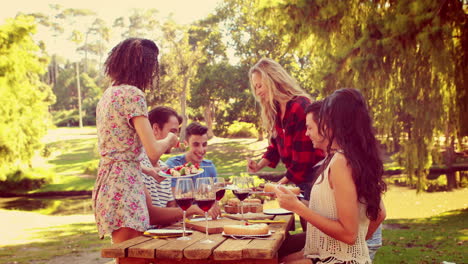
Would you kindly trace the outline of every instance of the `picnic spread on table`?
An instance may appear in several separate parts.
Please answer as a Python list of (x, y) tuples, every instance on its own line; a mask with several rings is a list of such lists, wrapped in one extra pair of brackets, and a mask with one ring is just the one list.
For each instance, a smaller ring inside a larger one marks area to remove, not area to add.
[[(219, 219), (200, 217), (185, 220), (185, 236), (182, 221), (161, 229), (154, 229), (148, 230), (141, 236), (119, 243), (107, 246), (101, 250), (101, 257), (106, 258), (135, 258), (153, 260), (157, 263), (278, 263), (278, 250), (282, 244), (289, 230), (294, 230), (294, 213), (280, 208), (272, 208), (263, 210), (263, 205), (260, 199), (247, 199), (239, 188), (230, 188), (229, 185), (223, 185), (228, 187), (223, 189), (232, 190), (238, 198), (230, 198), (225, 205), (230, 213), (224, 212)], [(255, 187), (248, 189), (250, 193), (273, 195)], [(236, 185), (242, 186), (241, 182)]]

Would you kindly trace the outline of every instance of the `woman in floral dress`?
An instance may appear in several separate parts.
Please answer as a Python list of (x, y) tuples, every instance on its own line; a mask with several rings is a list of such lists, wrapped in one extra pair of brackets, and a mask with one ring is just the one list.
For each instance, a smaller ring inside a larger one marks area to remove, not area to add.
[[(177, 144), (177, 135), (171, 133), (164, 139), (159, 141), (155, 140), (148, 118), (144, 89), (152, 88), (153, 79), (158, 77), (158, 57), (159, 49), (153, 41), (139, 38), (131, 38), (123, 41), (113, 48), (105, 63), (105, 73), (111, 80), (112, 86), (106, 89), (97, 106), (96, 117), (96, 123), (98, 134), (98, 147), (101, 158), (97, 178), (93, 192), (93, 204), (99, 236), (103, 238), (105, 234), (111, 234), (113, 243), (121, 242), (140, 235), (149, 227), (148, 199), (146, 199), (144, 183), (141, 177), (140, 156), (143, 146), (154, 167), (166, 149)], [(125, 263), (139, 263), (131, 261)]]

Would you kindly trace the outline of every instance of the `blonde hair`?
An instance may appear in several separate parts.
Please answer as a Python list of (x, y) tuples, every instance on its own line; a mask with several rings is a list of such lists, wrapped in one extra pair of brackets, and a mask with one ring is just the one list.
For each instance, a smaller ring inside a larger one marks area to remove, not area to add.
[[(307, 92), (302, 89), (294, 78), (288, 74), (284, 68), (280, 64), (273, 60), (268, 58), (261, 58), (255, 65), (250, 68), (249, 73), (250, 87), (251, 85), (252, 92), (256, 100), (260, 103), (261, 109), (261, 116), (263, 125), (269, 136), (277, 136), (274, 130), (274, 126), (277, 113), (275, 102), (286, 102), (297, 96), (302, 96), (308, 98), (312, 101), (311, 97)], [(262, 86), (269, 90), (267, 98), (263, 100), (256, 95), (255, 88), (252, 78), (253, 73), (261, 74)]]

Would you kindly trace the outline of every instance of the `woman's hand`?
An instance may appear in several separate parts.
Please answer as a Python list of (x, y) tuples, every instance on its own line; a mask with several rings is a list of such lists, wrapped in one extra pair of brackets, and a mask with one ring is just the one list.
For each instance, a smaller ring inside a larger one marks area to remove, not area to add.
[(247, 158), (247, 171), (251, 173), (254, 173), (258, 171), (259, 170), (258, 167), (257, 163), (253, 160), (251, 158)]
[(292, 191), (284, 187), (285, 186), (278, 185), (274, 190), (275, 193), (279, 204), (281, 208), (295, 212), (299, 209), (300, 206), (304, 206), (297, 197)]
[(258, 163), (253, 160), (250, 158), (246, 158), (247, 160), (247, 171), (251, 173), (255, 173), (259, 171), (265, 167), (269, 162), (267, 159), (262, 158)]

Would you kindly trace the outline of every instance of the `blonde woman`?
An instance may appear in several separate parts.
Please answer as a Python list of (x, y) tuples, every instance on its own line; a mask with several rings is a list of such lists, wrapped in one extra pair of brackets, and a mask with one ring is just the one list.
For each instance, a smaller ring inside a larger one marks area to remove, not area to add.
[(259, 162), (249, 159), (248, 164), (248, 170), (251, 172), (256, 172), (267, 166), (276, 167), (280, 160), (283, 162), (287, 170), (286, 175), (278, 182), (284, 184), (290, 182), (294, 183), (304, 191), (305, 199), (308, 200), (313, 176), (313, 168), (316, 163), (323, 159), (323, 151), (314, 148), (311, 142), (306, 135), (305, 114), (305, 108), (311, 103), (312, 99), (285, 70), (282, 66), (273, 60), (267, 58), (263, 58), (249, 70), (249, 75), (252, 92), (256, 100), (260, 103), (263, 125), (270, 137), (270, 144)]

